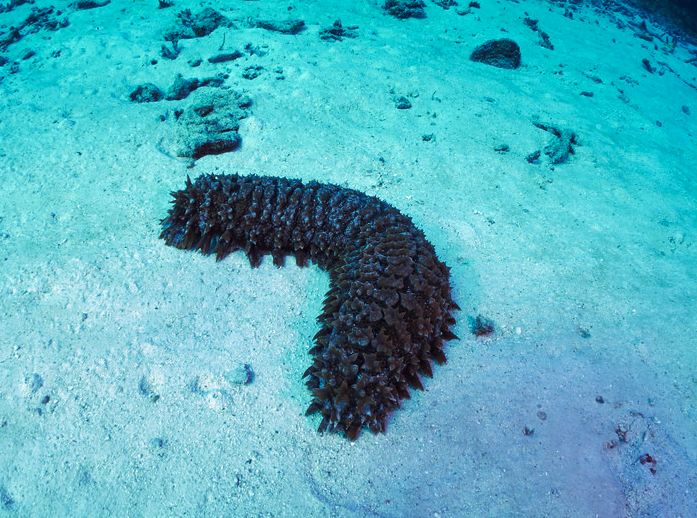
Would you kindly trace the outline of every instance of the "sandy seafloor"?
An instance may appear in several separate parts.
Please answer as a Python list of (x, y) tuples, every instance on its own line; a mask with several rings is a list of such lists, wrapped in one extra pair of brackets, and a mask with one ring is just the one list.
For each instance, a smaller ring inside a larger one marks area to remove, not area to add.
[[(564, 3), (482, 0), (480, 9), (461, 15), (428, 2), (426, 19), (396, 20), (371, 1), (215, 2), (177, 1), (173, 8), (158, 10), (156, 1), (114, 1), (100, 9), (76, 10), (63, 1), (37, 1), (0, 15), (1, 32), (25, 19), (33, 7), (55, 6), (70, 23), (64, 29), (27, 34), (0, 54), (9, 60), (0, 71), (0, 516), (245, 517), (697, 517), (697, 245), (697, 73), (689, 40), (680, 38), (676, 49), (634, 36), (642, 18), (657, 35), (665, 32), (646, 18), (574, 5), (574, 18), (564, 17)], [(157, 236), (173, 190), (182, 188), (187, 175), (222, 172), (284, 176), (335, 183), (380, 197), (413, 218), (451, 269), (460, 340), (447, 343), (448, 362), (390, 420), (385, 434), (363, 433), (356, 441), (316, 432), (319, 416), (303, 416), (311, 397), (301, 378), (329, 277), (317, 268), (274, 267), (269, 257), (254, 271), (240, 252), (222, 261), (165, 246)], [(245, 92), (254, 102), (239, 131), (244, 143), (238, 151), (199, 159), (194, 166), (161, 152), (176, 130), (171, 113), (191, 100), (133, 104), (128, 95), (139, 84), (152, 81), (166, 91), (178, 73), (199, 78), (228, 73), (223, 92)], [(162, 35), (184, 7), (196, 12), (212, 6), (237, 24), (182, 43), (177, 60), (161, 58)], [(564, 164), (527, 163), (526, 155), (545, 146), (552, 135), (532, 125), (534, 118), (577, 132), (575, 151)], [(474, 46), (500, 36), (515, 39), (522, 49), (522, 67), (508, 71), (468, 60)], [(249, 17), (305, 20), (306, 31), (287, 36), (244, 24)], [(324, 42), (317, 33), (337, 19), (359, 27), (356, 39)], [(250, 43), (268, 51), (223, 64), (209, 64), (205, 57)], [(468, 331), (467, 316), (480, 314), (496, 322), (496, 335), (478, 339)], [(536, 18), (556, 48), (547, 50), (522, 18)], [(252, 81), (241, 76), (246, 67), (259, 65), (263, 73)], [(255, 372), (252, 384), (239, 383), (245, 363)], [(396, 110), (394, 96), (407, 96), (413, 108)], [(203, 57), (198, 69), (186, 62)]]

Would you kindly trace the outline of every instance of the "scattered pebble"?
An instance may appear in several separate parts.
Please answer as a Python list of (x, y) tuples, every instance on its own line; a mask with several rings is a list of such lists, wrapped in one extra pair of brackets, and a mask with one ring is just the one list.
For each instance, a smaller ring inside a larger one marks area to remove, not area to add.
[(487, 336), (492, 334), (495, 330), (495, 326), (494, 322), (490, 319), (481, 315), (477, 315), (476, 317), (468, 316), (468, 323), (470, 332), (476, 336)]
[(264, 70), (264, 67), (259, 65), (255, 66), (251, 66), (246, 68), (242, 74), (242, 78), (249, 80), (252, 80), (260, 76)]
[(43, 379), (38, 373), (34, 373), (25, 378), (25, 382), (33, 393), (37, 391), (43, 387), (44, 383)]
[(252, 383), (254, 379), (255, 375), (250, 364), (245, 363), (244, 365), (241, 365), (223, 374), (224, 379), (233, 385), (248, 385)]

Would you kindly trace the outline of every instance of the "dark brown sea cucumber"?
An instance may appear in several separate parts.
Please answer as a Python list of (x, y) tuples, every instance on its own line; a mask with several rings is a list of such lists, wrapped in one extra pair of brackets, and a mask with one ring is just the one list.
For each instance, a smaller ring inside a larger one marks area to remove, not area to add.
[(286, 255), (294, 255), (298, 265), (305, 266), (309, 260), (330, 273), (330, 286), (310, 353), (315, 359), (304, 375), (314, 398), (306, 413), (320, 412), (323, 417), (318, 431), (342, 432), (350, 439), (355, 439), (366, 425), (375, 433), (385, 431), (387, 417), (402, 399), (410, 397), (409, 387), (423, 389), (420, 375), (432, 376), (431, 359), (444, 364), (443, 341), (457, 338), (449, 329), (455, 322), (452, 312), (460, 307), (452, 300), (448, 267), (437, 258), (433, 247), (409, 218), (387, 203), (357, 191), (329, 184), (266, 176), (202, 175), (192, 183), (188, 178), (185, 189), (173, 193), (173, 206), (162, 223), (161, 237), (168, 245), (215, 254), (218, 260), (239, 249), (244, 249), (252, 267), (260, 265), (263, 255), (271, 253), (275, 265), (282, 266)]

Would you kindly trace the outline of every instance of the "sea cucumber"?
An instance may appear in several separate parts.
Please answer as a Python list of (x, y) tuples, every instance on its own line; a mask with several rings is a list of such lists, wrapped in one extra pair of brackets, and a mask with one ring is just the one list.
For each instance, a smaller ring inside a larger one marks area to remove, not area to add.
[(455, 322), (452, 313), (460, 307), (452, 300), (448, 267), (437, 258), (433, 247), (409, 218), (387, 203), (357, 191), (335, 185), (266, 176), (240, 176), (236, 175), (202, 175), (193, 182), (187, 177), (186, 188), (172, 193), (173, 205), (163, 220), (161, 237), (168, 245), (215, 255), (219, 261), (235, 250), (244, 249), (252, 267), (259, 266), (264, 255), (270, 253), (276, 266), (282, 266), (287, 255), (294, 255), (299, 266), (312, 262), (329, 273), (331, 283), (319, 318), (320, 328), (309, 351), (315, 359), (304, 375), (313, 399), (306, 414), (319, 412), (322, 418), (318, 431), (339, 432), (354, 440), (366, 425), (374, 433), (385, 432), (387, 418), (403, 399), (410, 397), (409, 387), (423, 389), (421, 375), (432, 376), (431, 359), (441, 364), (445, 362), (444, 341), (458, 338), (449, 329)]

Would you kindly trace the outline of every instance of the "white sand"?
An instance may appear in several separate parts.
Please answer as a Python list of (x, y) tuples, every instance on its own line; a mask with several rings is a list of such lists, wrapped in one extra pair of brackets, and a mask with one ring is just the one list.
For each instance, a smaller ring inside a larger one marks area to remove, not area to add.
[[(11, 60), (0, 72), (0, 516), (411, 517), (544, 517), (697, 516), (697, 303), (697, 166), (697, 89), (688, 41), (680, 41), (676, 51), (636, 38), (625, 13), (609, 17), (581, 7), (570, 20), (558, 4), (481, 0), (482, 7), (463, 17), (428, 2), (426, 19), (401, 21), (385, 15), (375, 2), (187, 2), (159, 11), (155, 1), (113, 1), (104, 8), (76, 12), (65, 2), (37, 1), (0, 15), (0, 32), (25, 19), (33, 7), (57, 6), (71, 21), (67, 28), (30, 34), (0, 54)], [(240, 252), (222, 262), (167, 247), (157, 236), (172, 190), (182, 188), (186, 177), (210, 172), (286, 176), (335, 183), (381, 197), (415, 219), (452, 271), (460, 340), (448, 343), (448, 362), (390, 420), (386, 435), (364, 432), (357, 441), (316, 433), (319, 418), (303, 416), (311, 397), (301, 379), (329, 278), (317, 268), (274, 268), (269, 257), (254, 271)], [(242, 150), (199, 160), (192, 170), (158, 150), (176, 131), (171, 113), (187, 101), (135, 104), (127, 96), (139, 83), (152, 82), (167, 90), (177, 73), (200, 78), (228, 71), (227, 85), (252, 97), (252, 115), (241, 124)], [(163, 33), (181, 9), (211, 6), (239, 22), (250, 16), (304, 19), (308, 28), (296, 37), (240, 26), (181, 43), (182, 53), (174, 62), (159, 57)], [(566, 164), (527, 164), (525, 157), (552, 137), (532, 124), (534, 118), (576, 131), (580, 143)], [(511, 37), (522, 46), (523, 67), (504, 70), (468, 61), (474, 46), (497, 37)], [(219, 48), (225, 34), (225, 49), (268, 45), (268, 54), (212, 66), (204, 60)], [(330, 43), (319, 40), (318, 31), (336, 20), (359, 27), (359, 38)], [(467, 316), (482, 313), (497, 322), (496, 337), (479, 340), (468, 332)], [(537, 19), (556, 49), (541, 48), (538, 35), (522, 23), (525, 16)], [(253, 81), (241, 78), (245, 66), (262, 65), (266, 71)], [(245, 363), (256, 373), (251, 385), (236, 383)], [(393, 96), (409, 96), (412, 109), (395, 110)], [(642, 67), (644, 57), (659, 69), (652, 75)], [(205, 64), (191, 69), (186, 61), (201, 57)], [(505, 142), (509, 153), (493, 151)], [(37, 55), (22, 61), (27, 48)], [(641, 464), (643, 453), (656, 462)]]

